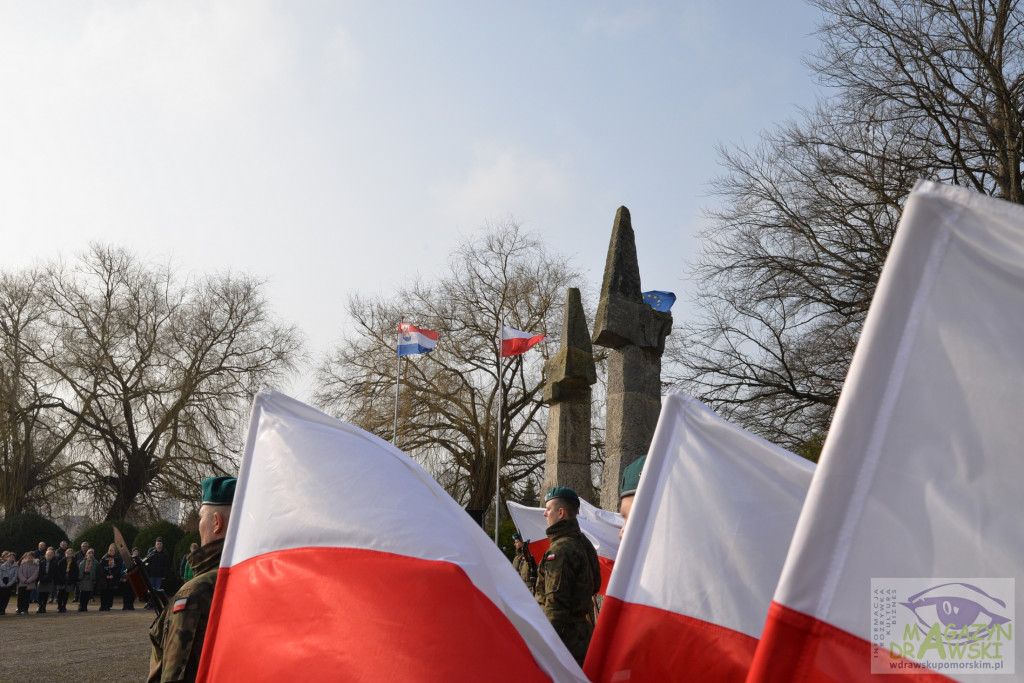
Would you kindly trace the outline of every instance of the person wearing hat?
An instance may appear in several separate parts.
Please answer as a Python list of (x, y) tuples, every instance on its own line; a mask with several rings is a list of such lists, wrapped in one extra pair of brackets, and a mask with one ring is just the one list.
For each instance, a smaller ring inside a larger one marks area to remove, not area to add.
[(195, 576), (183, 585), (170, 601), (150, 630), (152, 649), (148, 682), (173, 681), (195, 681), (211, 609), (214, 592), (237, 480), (233, 477), (212, 477), (202, 481), (203, 496), (199, 514), (199, 528), (201, 547), (189, 557)]
[(515, 556), (513, 562), (513, 566), (529, 589), (533, 594), (535, 587), (537, 570), (535, 561), (533, 557), (529, 552), (528, 542), (524, 543), (520, 534), (517, 532), (512, 536), (515, 546)]
[(620, 513), (624, 520), (623, 527), (620, 529), (619, 538), (622, 539), (625, 528), (625, 524), (628, 520), (632, 505), (646, 458), (646, 454), (626, 467), (624, 471), (620, 488)]
[(548, 492), (545, 498), (545, 516), (548, 526), (546, 534), (551, 542), (539, 566), (535, 589), (535, 597), (566, 647), (579, 664), (583, 664), (593, 631), (593, 597), (601, 586), (600, 566), (594, 545), (582, 534), (577, 518), (580, 506), (580, 498), (570, 487), (556, 486)]

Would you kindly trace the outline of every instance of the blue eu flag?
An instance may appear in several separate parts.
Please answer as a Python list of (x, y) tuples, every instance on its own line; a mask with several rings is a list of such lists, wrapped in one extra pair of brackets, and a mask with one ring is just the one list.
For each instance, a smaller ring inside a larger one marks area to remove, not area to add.
[(676, 299), (676, 295), (672, 292), (654, 290), (643, 293), (643, 301), (657, 311), (665, 312), (669, 312)]

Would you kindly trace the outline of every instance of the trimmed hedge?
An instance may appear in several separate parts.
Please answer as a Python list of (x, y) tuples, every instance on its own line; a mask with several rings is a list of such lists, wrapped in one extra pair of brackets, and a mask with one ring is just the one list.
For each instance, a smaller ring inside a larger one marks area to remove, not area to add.
[(66, 532), (53, 522), (36, 513), (23, 513), (6, 518), (0, 522), (0, 551), (14, 551), (20, 559), (25, 552), (37, 550), (39, 541), (44, 541), (49, 546), (57, 547), (61, 541), (67, 539)]
[(117, 527), (122, 534), (129, 549), (133, 548), (133, 543), (138, 531), (137, 527), (129, 522), (122, 520), (99, 523), (85, 530), (75, 538), (72, 547), (76, 553), (80, 551), (81, 542), (88, 542), (90, 547), (95, 550), (96, 559), (100, 558), (108, 552), (110, 544), (114, 543), (113, 527)]

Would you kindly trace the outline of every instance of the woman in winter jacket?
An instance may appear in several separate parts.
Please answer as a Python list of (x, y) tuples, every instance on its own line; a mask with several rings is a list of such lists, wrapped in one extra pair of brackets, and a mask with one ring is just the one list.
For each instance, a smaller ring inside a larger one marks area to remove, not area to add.
[(4, 551), (0, 556), (0, 615), (6, 614), (5, 613), (11, 594), (16, 591), (18, 578), (17, 574), (18, 568), (15, 553), (8, 551)]
[(108, 553), (100, 559), (100, 578), (99, 582), (100, 598), (100, 611), (109, 611), (112, 606), (115, 592), (120, 583), (122, 560), (113, 543), (109, 545)]
[(39, 562), (36, 558), (33, 552), (29, 551), (23, 555), (18, 571), (18, 614), (27, 614), (30, 601), (31, 592), (36, 588), (39, 571)]
[(45, 613), (48, 597), (54, 592), (59, 563), (52, 548), (48, 548), (45, 553), (44, 557), (40, 562), (39, 566), (38, 587), (38, 606), (37, 613)]
[(92, 596), (100, 570), (99, 563), (95, 557), (95, 550), (91, 548), (87, 552), (85, 558), (79, 563), (79, 604), (78, 611), (82, 612), (87, 611), (88, 603)]

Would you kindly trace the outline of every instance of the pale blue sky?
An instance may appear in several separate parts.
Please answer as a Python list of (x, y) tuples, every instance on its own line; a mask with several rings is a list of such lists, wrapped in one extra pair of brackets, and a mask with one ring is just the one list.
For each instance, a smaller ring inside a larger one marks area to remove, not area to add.
[[(267, 276), (275, 313), (306, 331), (314, 355), (324, 351), (345, 329), (343, 306), (350, 291), (389, 294), (408, 274), (437, 272), (460, 236), (510, 215), (543, 236), (553, 250), (569, 253), (597, 290), (615, 209), (624, 203), (632, 212), (644, 288), (686, 292), (686, 260), (693, 257), (709, 180), (718, 172), (715, 144), (756, 143), (757, 133), (814, 102), (815, 84), (801, 60), (815, 45), (816, 11), (801, 2), (643, 3), (547, 2), (192, 2), (186, 1), (0, 2), (0, 269), (80, 251), (92, 240), (127, 245), (146, 256), (172, 258), (182, 272), (229, 267)], [(683, 299), (673, 311), (678, 321), (689, 312)]]

